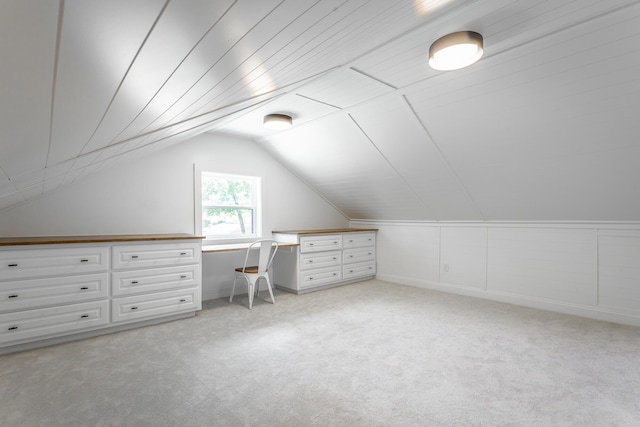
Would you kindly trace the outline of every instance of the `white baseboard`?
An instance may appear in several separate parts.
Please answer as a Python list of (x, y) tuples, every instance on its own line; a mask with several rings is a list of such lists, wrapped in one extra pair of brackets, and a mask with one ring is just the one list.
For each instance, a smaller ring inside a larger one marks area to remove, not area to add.
[(376, 279), (403, 285), (458, 294), (529, 307), (544, 310), (556, 312), (599, 320), (634, 326), (640, 326), (640, 317), (607, 310), (597, 307), (579, 305), (560, 302), (488, 290), (425, 280), (419, 280), (414, 278), (392, 275), (377, 274)]

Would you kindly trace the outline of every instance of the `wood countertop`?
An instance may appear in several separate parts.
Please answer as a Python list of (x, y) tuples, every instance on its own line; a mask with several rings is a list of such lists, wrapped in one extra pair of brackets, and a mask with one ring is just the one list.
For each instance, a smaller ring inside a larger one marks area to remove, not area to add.
[(293, 234), (297, 235), (318, 234), (346, 233), (347, 232), (375, 232), (379, 229), (365, 229), (343, 228), (339, 228), (337, 229), (329, 229), (307, 230), (298, 230), (276, 231), (271, 232), (274, 234)]
[(175, 234), (133, 234), (111, 235), (88, 235), (66, 236), (42, 236), (20, 237), (0, 237), (0, 246), (33, 245), (70, 244), (87, 243), (127, 242), (150, 241), (190, 240), (201, 240), (205, 237), (188, 234), (177, 233)]

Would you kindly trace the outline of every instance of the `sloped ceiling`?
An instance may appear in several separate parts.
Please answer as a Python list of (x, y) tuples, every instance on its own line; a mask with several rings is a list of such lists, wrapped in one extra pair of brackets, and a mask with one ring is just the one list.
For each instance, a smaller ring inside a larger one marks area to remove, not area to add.
[[(0, 210), (19, 204), (115, 164), (180, 142), (202, 132), (238, 134), (255, 140), (350, 218), (404, 220), (640, 220), (640, 119), (640, 1), (618, 0), (545, 1), (515, 0), (259, 0), (7, 0), (0, 3)], [(485, 37), (485, 57), (469, 68), (450, 72), (434, 71), (427, 66), (428, 46), (441, 35), (460, 30), (475, 30)], [(287, 113), (294, 117), (294, 128), (279, 133), (262, 128), (262, 118), (267, 113)]]

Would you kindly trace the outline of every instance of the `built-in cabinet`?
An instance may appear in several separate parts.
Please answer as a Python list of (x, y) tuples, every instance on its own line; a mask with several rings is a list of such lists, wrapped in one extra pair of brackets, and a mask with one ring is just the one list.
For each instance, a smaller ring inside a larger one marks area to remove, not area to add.
[(372, 278), (376, 275), (376, 230), (372, 229), (363, 230), (347, 229), (340, 230), (286, 231), (278, 231), (273, 233), (274, 239), (280, 242), (298, 244), (298, 246), (282, 248), (276, 254), (273, 270), (274, 283), (278, 288), (297, 293), (302, 293)]
[(37, 239), (15, 240), (14, 244), (0, 241), (0, 353), (20, 345), (77, 334), (81, 337), (120, 329), (193, 315), (201, 306), (201, 237), (181, 235), (148, 236), (120, 236), (111, 241), (108, 236), (92, 239), (67, 238), (51, 239), (52, 243), (39, 244)]

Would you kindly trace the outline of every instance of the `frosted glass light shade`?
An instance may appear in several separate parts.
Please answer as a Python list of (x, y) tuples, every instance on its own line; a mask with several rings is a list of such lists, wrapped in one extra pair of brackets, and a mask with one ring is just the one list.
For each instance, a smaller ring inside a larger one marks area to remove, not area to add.
[(461, 31), (444, 36), (435, 41), (431, 46), (429, 52), (429, 65), (434, 69), (443, 71), (460, 69), (470, 65), (478, 61), (483, 56), (483, 37), (478, 33), (471, 31)]
[(277, 130), (282, 130), (290, 128), (292, 125), (292, 117), (284, 114), (269, 114), (264, 117), (263, 122), (264, 126), (270, 129)]

